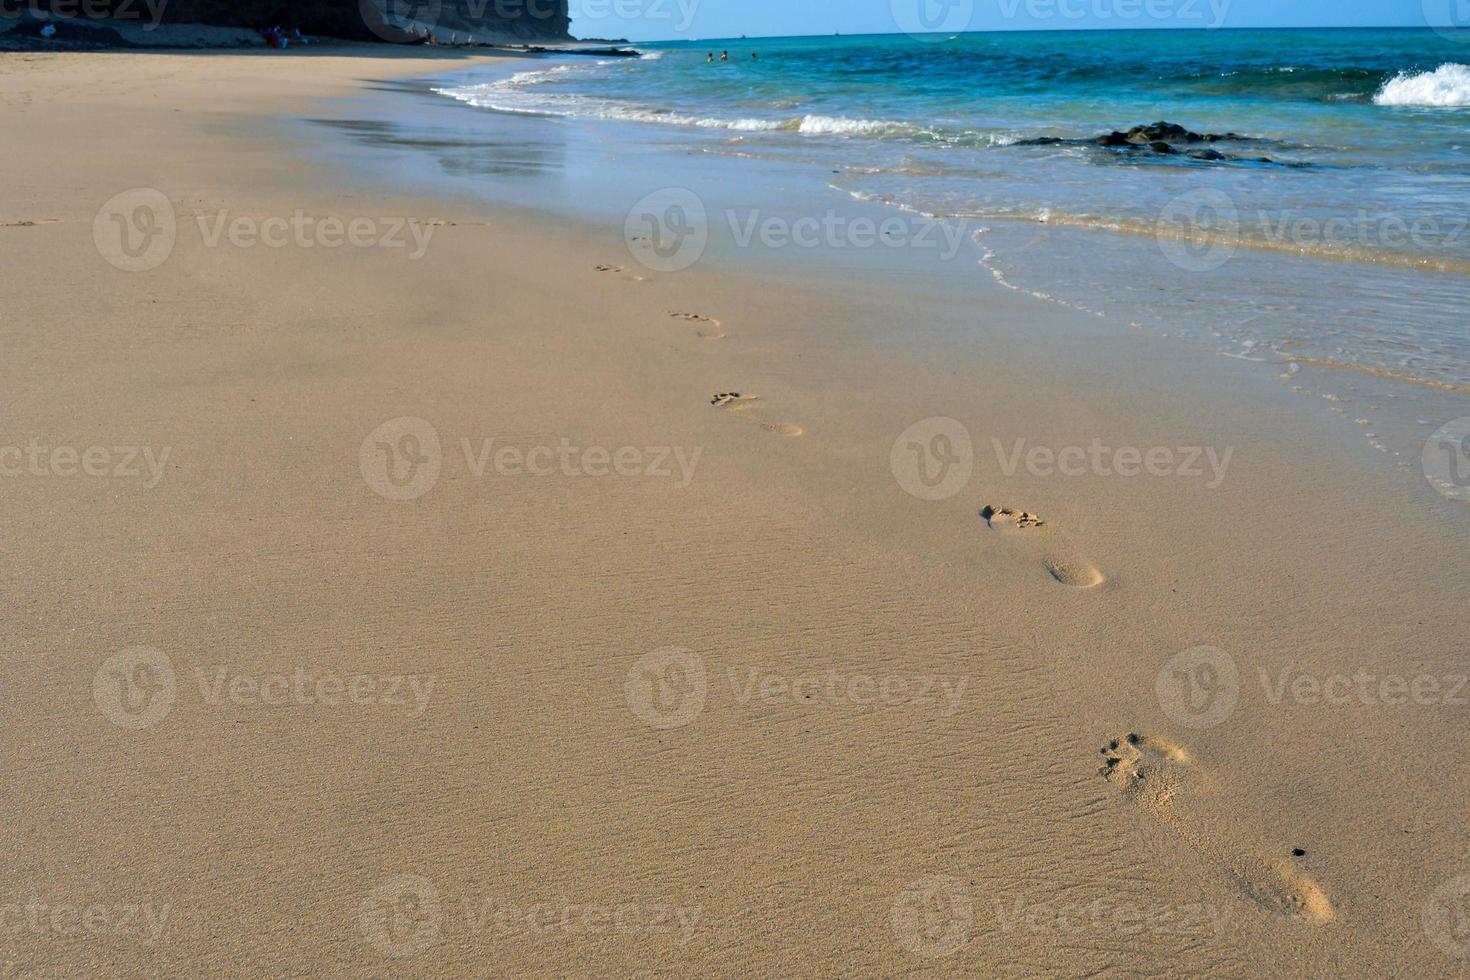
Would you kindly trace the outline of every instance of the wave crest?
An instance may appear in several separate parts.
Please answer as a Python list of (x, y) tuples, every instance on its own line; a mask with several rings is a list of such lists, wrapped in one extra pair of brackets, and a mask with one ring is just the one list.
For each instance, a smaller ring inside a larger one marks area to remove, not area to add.
[(1470, 107), (1470, 66), (1456, 63), (1444, 63), (1432, 72), (1411, 73), (1402, 72), (1385, 82), (1373, 99), (1375, 105), (1385, 106)]

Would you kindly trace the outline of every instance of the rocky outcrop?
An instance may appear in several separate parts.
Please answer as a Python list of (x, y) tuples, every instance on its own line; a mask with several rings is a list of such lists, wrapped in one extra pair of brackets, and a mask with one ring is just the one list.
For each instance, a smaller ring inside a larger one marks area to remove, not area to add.
[(1154, 148), (1160, 142), (1171, 147), (1175, 143), (1212, 143), (1220, 141), (1245, 141), (1249, 138), (1232, 132), (1222, 134), (1193, 132), (1180, 125), (1162, 121), (1149, 125), (1136, 126), (1126, 132), (1114, 131), (1096, 138), (1093, 142), (1099, 145), (1113, 147), (1147, 145)]
[(1041, 137), (1016, 141), (1015, 146), (1045, 146), (1064, 145), (1091, 146), (1124, 151), (1145, 151), (1164, 156), (1176, 155), (1202, 161), (1233, 161), (1300, 166), (1304, 164), (1282, 163), (1269, 157), (1245, 157), (1225, 153), (1204, 144), (1256, 142), (1254, 138), (1232, 132), (1220, 133), (1197, 133), (1177, 124), (1161, 121), (1153, 124), (1136, 126), (1126, 131), (1113, 131), (1099, 136), (1082, 138)]
[[(105, 14), (119, 21), (204, 24), (258, 29), (278, 25), (312, 35), (367, 41), (412, 41), (431, 33), (439, 41), (519, 43), (570, 40), (568, 0), (166, 0), (88, 0), (86, 7), (90, 19)], [(77, 0), (28, 0), (28, 10), (49, 11), (59, 17), (77, 17)]]

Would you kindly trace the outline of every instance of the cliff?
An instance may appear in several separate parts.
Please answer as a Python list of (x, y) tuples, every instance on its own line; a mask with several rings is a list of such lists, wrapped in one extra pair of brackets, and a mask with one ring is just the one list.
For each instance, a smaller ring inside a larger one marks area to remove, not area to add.
[[(258, 29), (277, 24), (313, 35), (359, 40), (400, 41), (408, 39), (410, 29), (421, 35), (427, 29), (444, 41), (456, 33), (462, 41), (472, 35), (477, 42), (516, 42), (569, 40), (568, 0), (164, 0), (88, 0), (89, 17), (105, 14), (122, 21), (201, 24)], [(76, 16), (76, 0), (28, 0), (27, 9), (52, 12), (61, 17)]]

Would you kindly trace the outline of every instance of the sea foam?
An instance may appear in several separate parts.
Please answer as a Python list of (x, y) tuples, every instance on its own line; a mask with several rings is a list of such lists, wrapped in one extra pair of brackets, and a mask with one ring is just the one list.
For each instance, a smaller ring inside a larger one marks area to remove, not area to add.
[(1470, 66), (1456, 63), (1445, 63), (1432, 72), (1411, 73), (1402, 72), (1385, 82), (1373, 99), (1374, 103), (1381, 106), (1406, 106), (1455, 107), (1470, 106)]

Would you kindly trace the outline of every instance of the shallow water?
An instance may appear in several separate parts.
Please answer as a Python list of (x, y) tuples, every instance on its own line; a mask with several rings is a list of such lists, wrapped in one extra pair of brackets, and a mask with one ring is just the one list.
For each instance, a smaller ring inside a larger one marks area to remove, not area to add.
[[(730, 63), (706, 64), (707, 44), (649, 45), (643, 59), (537, 64), (509, 76), (440, 85), (438, 91), (479, 110), (586, 120), (616, 130), (630, 125), (673, 149), (820, 168), (833, 188), (858, 199), (968, 223), (991, 253), (986, 263), (1013, 285), (1153, 328), (1195, 334), (1227, 353), (1315, 359), (1452, 389), (1470, 387), (1470, 68), (1470, 40), (1428, 31), (1219, 31), (979, 33), (933, 41), (900, 36), (739, 41)], [(1176, 144), (1179, 154), (1089, 145), (1090, 137), (1166, 119), (1200, 133), (1238, 134), (1249, 139)], [(1196, 159), (1189, 151), (1211, 149), (1224, 159)], [(1068, 142), (1025, 146), (1043, 136)]]

